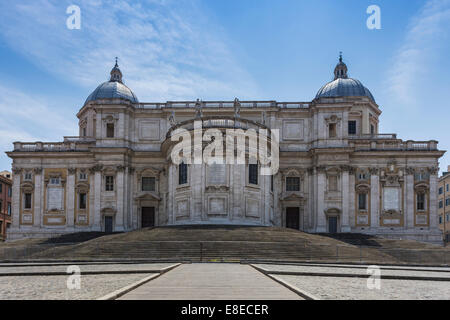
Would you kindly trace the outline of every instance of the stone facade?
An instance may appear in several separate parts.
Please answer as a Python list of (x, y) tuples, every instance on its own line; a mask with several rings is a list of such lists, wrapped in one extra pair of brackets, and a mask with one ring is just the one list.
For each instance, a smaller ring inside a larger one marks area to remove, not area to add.
[[(437, 204), (438, 160), (444, 153), (437, 148), (437, 141), (403, 141), (394, 134), (378, 134), (380, 109), (371, 96), (319, 96), (308, 102), (247, 101), (192, 101), (157, 103), (140, 103), (130, 98), (117, 96), (103, 97), (97, 89), (95, 100), (88, 100), (78, 113), (80, 131), (78, 137), (65, 137), (61, 143), (17, 142), (9, 155), (13, 160), (13, 224), (9, 231), (9, 238), (32, 237), (46, 237), (65, 233), (85, 231), (129, 231), (152, 225), (212, 224), (256, 225), (290, 227), (309, 232), (357, 232), (397, 238), (437, 241), (442, 240), (437, 221)], [(252, 182), (247, 156), (245, 165), (220, 165), (190, 164), (186, 168), (173, 164), (170, 155), (175, 143), (170, 139), (177, 127), (192, 130), (195, 119), (202, 122), (204, 129), (213, 128), (223, 131), (230, 128), (279, 129), (279, 171), (273, 176), (258, 175)], [(122, 81), (117, 64), (112, 72), (111, 81)]]

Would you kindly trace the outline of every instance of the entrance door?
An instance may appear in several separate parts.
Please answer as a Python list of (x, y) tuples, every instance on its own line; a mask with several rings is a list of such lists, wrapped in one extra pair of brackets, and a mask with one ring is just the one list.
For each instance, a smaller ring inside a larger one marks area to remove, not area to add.
[(153, 207), (142, 207), (141, 212), (142, 215), (141, 220), (141, 224), (142, 228), (153, 227), (154, 227), (155, 223), (155, 208)]
[(106, 216), (104, 217), (105, 229), (105, 233), (112, 233), (113, 231), (113, 217), (111, 216)]
[(328, 218), (329, 226), (329, 233), (337, 233), (337, 222), (338, 218), (336, 216), (334, 217), (330, 217)]
[(297, 207), (289, 207), (287, 208), (286, 209), (286, 227), (289, 228), (298, 230), (300, 229), (299, 218), (299, 208)]

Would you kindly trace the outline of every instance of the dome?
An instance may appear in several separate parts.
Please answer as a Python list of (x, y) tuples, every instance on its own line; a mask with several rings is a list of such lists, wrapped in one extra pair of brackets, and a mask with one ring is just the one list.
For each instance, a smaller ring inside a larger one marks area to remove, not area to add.
[(339, 62), (336, 67), (334, 72), (335, 76), (334, 80), (326, 84), (318, 91), (316, 95), (316, 99), (324, 97), (345, 97), (349, 96), (366, 97), (370, 99), (374, 102), (376, 101), (370, 91), (358, 80), (351, 78), (347, 77), (347, 68), (346, 64), (342, 62), (342, 56), (340, 56)]
[(124, 85), (122, 81), (122, 74), (119, 68), (116, 59), (116, 63), (114, 67), (111, 71), (111, 76), (110, 80), (99, 85), (88, 97), (85, 102), (86, 103), (100, 99), (109, 99), (120, 98), (128, 100), (133, 103), (139, 103), (138, 99), (131, 89)]

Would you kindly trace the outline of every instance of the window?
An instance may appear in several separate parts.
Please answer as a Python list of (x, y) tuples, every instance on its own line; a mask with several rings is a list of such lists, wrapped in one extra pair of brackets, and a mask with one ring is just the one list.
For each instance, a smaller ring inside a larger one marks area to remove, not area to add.
[(450, 220), (450, 214), (447, 214), (446, 217), (446, 222), (449, 222)]
[(348, 122), (348, 134), (351, 135), (355, 135), (356, 133), (356, 121), (354, 120)]
[(24, 180), (32, 180), (32, 176), (31, 172), (26, 172), (24, 175)]
[(86, 193), (80, 193), (79, 196), (79, 209), (86, 209), (87, 197)]
[(1, 199), (0, 202), (0, 213), (3, 213), (3, 204)]
[(415, 175), (415, 179), (419, 181), (424, 181), (428, 180), (429, 176), (427, 173), (423, 172), (420, 172)]
[(375, 133), (375, 126), (374, 125), (370, 125), (370, 129), (371, 135), (374, 135)]
[(274, 187), (274, 177), (275, 176), (271, 175), (271, 182), (270, 180), (271, 186), (271, 190), (273, 193)]
[(0, 193), (2, 193), (2, 189), (3, 185), (4, 184), (0, 183)]
[(11, 223), (7, 223), (7, 229), (9, 229), (11, 225)]
[(442, 223), (443, 218), (440, 214), (439, 219), (439, 224), (443, 224)]
[(80, 172), (79, 176), (79, 180), (87, 180), (87, 173), (85, 172)]
[(329, 126), (329, 138), (333, 138), (336, 137), (336, 124), (334, 123), (330, 123)]
[(142, 177), (142, 191), (155, 191), (155, 178), (153, 177)]
[(286, 177), (286, 191), (300, 191), (300, 178), (298, 177)]
[(367, 210), (367, 194), (365, 193), (360, 193), (358, 196), (358, 206), (359, 210)]
[(60, 183), (60, 178), (58, 177), (51, 177), (50, 180), (50, 184), (53, 185), (59, 185)]
[(114, 191), (114, 177), (112, 176), (106, 176), (105, 179), (105, 191)]
[(108, 123), (106, 128), (107, 130), (107, 138), (114, 138), (114, 124), (110, 123)]
[(328, 179), (328, 190), (331, 191), (338, 191), (338, 177), (336, 176), (329, 176)]
[(367, 180), (368, 178), (368, 174), (366, 173), (359, 173), (358, 175), (358, 179), (361, 180)]
[(187, 163), (186, 165), (183, 161), (179, 166), (179, 185), (187, 184), (187, 178), (188, 170)]
[(8, 197), (11, 197), (12, 195), (12, 188), (10, 187), (8, 187)]
[(439, 203), (439, 208), (443, 208), (443, 200), (440, 200)]
[(12, 203), (8, 202), (7, 207), (7, 212), (10, 217), (12, 213), (12, 209), (11, 204)]
[(421, 193), (417, 194), (417, 210), (425, 210), (425, 195), (424, 193)]
[(249, 183), (257, 185), (258, 183), (258, 165), (256, 164), (249, 164), (249, 168), (248, 166), (249, 172)]
[(447, 184), (446, 186), (446, 190), (448, 193), (449, 189), (449, 184)]
[(25, 193), (24, 196), (24, 209), (31, 209), (32, 205), (32, 197), (31, 193)]
[(450, 206), (450, 198), (447, 198), (445, 201), (445, 206)]
[(443, 187), (440, 187), (439, 190), (439, 194), (440, 196), (443, 192)]
[(85, 137), (86, 137), (87, 133), (86, 127), (85, 127), (83, 128), (82, 129), (82, 136)]

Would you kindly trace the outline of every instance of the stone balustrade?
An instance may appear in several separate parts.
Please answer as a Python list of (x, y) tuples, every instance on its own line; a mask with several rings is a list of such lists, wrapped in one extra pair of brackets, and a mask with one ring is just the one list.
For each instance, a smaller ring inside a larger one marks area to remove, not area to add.
[[(275, 108), (298, 109), (306, 109), (310, 107), (310, 103), (304, 102), (287, 102), (265, 101), (239, 101), (241, 108)], [(165, 103), (140, 103), (136, 105), (136, 109), (151, 109), (174, 108), (186, 108), (195, 109), (197, 101), (179, 101), (175, 102), (169, 101)], [(232, 101), (202, 101), (202, 108), (234, 108), (236, 102)]]
[(63, 142), (14, 142), (14, 151), (21, 152), (56, 152), (79, 151), (88, 151), (90, 146), (95, 143), (95, 139), (86, 137), (65, 137)]

